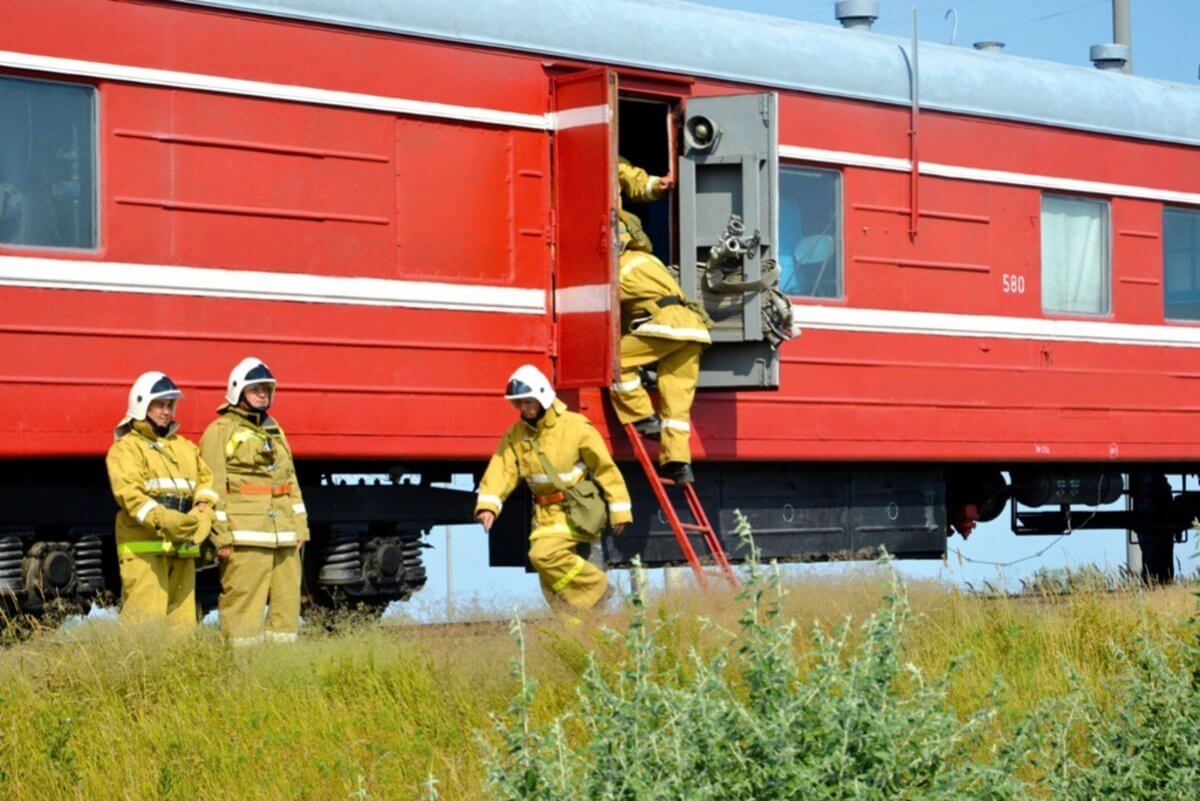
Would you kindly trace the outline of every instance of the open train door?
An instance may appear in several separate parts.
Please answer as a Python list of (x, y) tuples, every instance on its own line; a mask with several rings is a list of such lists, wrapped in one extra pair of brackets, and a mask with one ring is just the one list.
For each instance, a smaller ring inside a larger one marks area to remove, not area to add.
[(619, 312), (617, 266), (616, 112), (617, 80), (614, 72), (600, 68), (552, 78), (555, 128), (554, 141), (554, 203), (556, 226), (554, 272), (555, 351), (557, 355), (555, 382), (559, 388), (606, 387), (616, 379), (618, 368)]
[(688, 296), (702, 301), (717, 325), (712, 332), (713, 345), (703, 355), (699, 386), (718, 388), (777, 388), (779, 383), (779, 354), (764, 332), (763, 304), (767, 294), (759, 290), (729, 291), (728, 284), (716, 292), (703, 267), (713, 246), (720, 241), (732, 214), (741, 217), (748, 238), (758, 233), (757, 245), (745, 257), (739, 274), (729, 276), (732, 282), (751, 284), (763, 278), (763, 264), (778, 258), (778, 159), (777, 96), (773, 93), (688, 98), (685, 103), (682, 141), (678, 160), (681, 287)]

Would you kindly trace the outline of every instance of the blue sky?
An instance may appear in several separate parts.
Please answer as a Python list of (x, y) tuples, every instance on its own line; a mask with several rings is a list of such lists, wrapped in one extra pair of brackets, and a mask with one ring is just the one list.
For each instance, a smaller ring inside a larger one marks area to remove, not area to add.
[[(1089, 66), (1088, 49), (1093, 44), (1112, 41), (1110, 0), (1052, 0), (881, 0), (876, 32), (908, 37), (910, 30), (910, 8), (917, 8), (921, 39), (949, 43), (953, 25), (943, 17), (950, 8), (958, 10), (957, 44), (968, 47), (978, 40), (1001, 40), (1010, 54)], [(984, 580), (1007, 584), (1042, 567), (1076, 566), (1092, 563), (1114, 568), (1125, 564), (1124, 532), (1086, 532), (1062, 539), (1013, 536), (1008, 530), (1007, 513), (996, 522), (982, 526), (967, 542), (956, 536), (950, 540), (948, 560), (900, 563), (905, 575), (981, 585)], [(1196, 84), (1200, 55), (1200, 0), (1133, 0), (1134, 73), (1148, 77)], [(486, 536), (478, 526), (456, 526), (451, 531), (454, 579), (452, 595), (460, 612), (475, 607), (539, 606), (541, 601), (535, 577), (514, 569), (488, 569)], [(704, 4), (834, 25), (833, 3), (826, 0), (699, 0)], [(407, 609), (421, 618), (441, 618), (446, 612), (446, 531), (438, 529), (428, 539), (434, 548), (426, 552), (431, 581)], [(857, 568), (842, 565), (826, 565), (796, 569), (828, 574)], [(1045, 548), (1045, 553), (1007, 568), (973, 562), (1009, 562), (1036, 554)], [(1189, 544), (1177, 552), (1186, 557), (1193, 549)], [(653, 575), (650, 583), (662, 585), (662, 575)]]

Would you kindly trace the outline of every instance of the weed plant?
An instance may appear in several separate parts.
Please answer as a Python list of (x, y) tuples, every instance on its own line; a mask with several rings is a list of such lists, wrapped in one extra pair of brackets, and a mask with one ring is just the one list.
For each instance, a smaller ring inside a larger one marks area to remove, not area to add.
[(483, 743), (489, 771), (485, 796), (494, 801), (547, 801), (579, 797), (600, 801), (768, 801), (790, 799), (849, 801), (1060, 798), (1067, 801), (1115, 798), (1195, 801), (1200, 795), (1200, 628), (1193, 619), (1190, 638), (1176, 655), (1143, 632), (1129, 653), (1112, 641), (1104, 643), (1120, 681), (1110, 699), (1089, 691), (1088, 683), (1070, 667), (1071, 689), (1064, 697), (1045, 699), (999, 735), (995, 722), (1004, 684), (994, 684), (984, 706), (956, 710), (949, 693), (963, 663), (954, 657), (934, 676), (903, 657), (912, 612), (904, 586), (894, 574), (881, 608), (860, 625), (856, 643), (849, 619), (831, 631), (818, 623), (811, 629), (807, 656), (797, 651), (794, 623), (781, 614), (785, 593), (777, 571), (763, 573), (751, 542), (752, 568), (738, 600), (745, 609), (726, 646), (706, 656), (691, 648), (682, 663), (662, 636), (669, 624), (653, 619), (635, 596), (635, 611), (624, 633), (609, 632), (622, 646), (614, 664), (589, 658), (573, 707), (542, 726), (534, 723), (535, 683), (529, 673), (523, 628), (516, 622), (512, 630), (519, 647), (513, 670), (521, 688), (505, 715), (494, 719), (494, 738)]
[(849, 620), (831, 632), (817, 624), (809, 635), (813, 652), (804, 658), (795, 649), (794, 626), (780, 615), (784, 593), (778, 574), (753, 567), (737, 599), (745, 606), (736, 636), (727, 636), (728, 647), (706, 657), (691, 649), (684, 665), (675, 664), (660, 637), (664, 624), (653, 621), (635, 597), (635, 613), (620, 639), (623, 655), (611, 666), (590, 658), (573, 708), (542, 727), (533, 724), (534, 681), (529, 677), (522, 627), (513, 624), (520, 651), (513, 670), (521, 689), (505, 716), (496, 720), (497, 743), (485, 743), (489, 771), (486, 797), (500, 801), (547, 801), (570, 798), (616, 801), (775, 799), (880, 799), (1011, 799), (1023, 797), (1026, 788), (1014, 775), (1027, 758), (1026, 734), (976, 760), (992, 710), (980, 709), (960, 720), (946, 699), (955, 667), (932, 680), (902, 656), (902, 641), (911, 612), (902, 583), (895, 576), (881, 609), (862, 623), (859, 641), (852, 645)]
[[(1194, 599), (1187, 587), (980, 600), (931, 582), (900, 585), (888, 571), (790, 583), (764, 568), (740, 592), (674, 592), (571, 629), (550, 618), (526, 620), (513, 638), (502, 623), (440, 628), (378, 624), (361, 616), (313, 621), (296, 644), (232, 650), (209, 628), (186, 640), (123, 630), (110, 621), (27, 631), (0, 648), (0, 798), (27, 801), (61, 799), (473, 799), (576, 798), (601, 799), (1066, 798), (1196, 799), (1200, 660)], [(514, 657), (523, 668), (512, 676), (506, 668)]]

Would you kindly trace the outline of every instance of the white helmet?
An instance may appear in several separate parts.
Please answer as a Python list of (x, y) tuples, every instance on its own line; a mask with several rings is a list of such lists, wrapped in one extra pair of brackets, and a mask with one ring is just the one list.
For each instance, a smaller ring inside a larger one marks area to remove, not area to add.
[(529, 398), (536, 399), (544, 409), (549, 409), (557, 396), (549, 380), (539, 369), (532, 365), (521, 365), (510, 377), (506, 388), (505, 397), (508, 401)]
[(114, 438), (119, 438), (129, 431), (133, 421), (146, 419), (148, 410), (152, 401), (162, 399), (175, 399), (182, 398), (183, 394), (173, 380), (160, 371), (151, 371), (142, 374), (135, 381), (129, 391), (126, 414), (114, 430)]
[(253, 384), (268, 383), (273, 389), (277, 381), (265, 363), (254, 357), (247, 357), (237, 364), (229, 374), (227, 385), (226, 399), (230, 405), (237, 405), (245, 388)]

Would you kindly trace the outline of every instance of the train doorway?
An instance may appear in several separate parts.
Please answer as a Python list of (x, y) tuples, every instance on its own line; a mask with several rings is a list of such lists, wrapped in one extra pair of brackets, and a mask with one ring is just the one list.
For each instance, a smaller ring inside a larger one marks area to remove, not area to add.
[[(674, 176), (677, 153), (668, 129), (674, 122), (676, 103), (658, 98), (650, 98), (621, 94), (618, 104), (618, 155), (655, 176)], [(638, 217), (652, 242), (654, 253), (666, 264), (677, 264), (677, 209), (675, 192), (670, 192), (660, 200), (652, 203), (635, 203), (626, 198), (622, 199), (623, 207)]]

